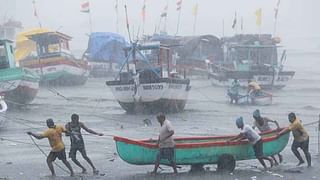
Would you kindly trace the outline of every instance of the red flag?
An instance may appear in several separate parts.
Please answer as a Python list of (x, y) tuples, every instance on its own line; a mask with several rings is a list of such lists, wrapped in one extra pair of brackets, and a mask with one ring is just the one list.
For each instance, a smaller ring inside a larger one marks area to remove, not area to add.
[(84, 13), (89, 13), (90, 12), (90, 8), (89, 1), (84, 1), (81, 5), (81, 10), (80, 11)]
[(144, 0), (144, 2), (141, 13), (142, 18), (143, 22), (145, 22), (146, 10), (146, 3), (145, 5), (146, 1), (147, 0)]

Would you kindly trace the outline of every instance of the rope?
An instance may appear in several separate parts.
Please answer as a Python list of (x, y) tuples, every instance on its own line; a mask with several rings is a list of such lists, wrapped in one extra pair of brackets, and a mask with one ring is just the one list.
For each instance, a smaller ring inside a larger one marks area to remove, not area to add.
[(307, 126), (317, 124), (319, 123), (319, 119), (318, 121), (316, 121), (308, 123), (302, 124), (305, 126)]
[(55, 89), (51, 87), (50, 89), (48, 86), (47, 90), (48, 90), (54, 94), (61, 97), (66, 100), (68, 100), (66, 101), (72, 100), (66, 97), (60, 93)]
[[(7, 119), (11, 121), (12, 122), (28, 127), (32, 129), (40, 129), (35, 127), (34, 127), (23, 122), (19, 122), (21, 121), (23, 121), (27, 122), (32, 123), (32, 121), (24, 119), (19, 118), (15, 118), (9, 117), (5, 115), (1, 115), (0, 113), (0, 117), (6, 118)], [(35, 123), (34, 121), (33, 123)], [(43, 126), (42, 124), (41, 126)]]
[(19, 105), (17, 106), (22, 106), (29, 105), (24, 103), (19, 103), (11, 100), (9, 99), (5, 99), (5, 101), (11, 103), (9, 104)]
[[(9, 139), (1, 137), (0, 139), (1, 141), (5, 141), (17, 143), (29, 145), (33, 145), (35, 144), (24, 142), (22, 141)], [(50, 146), (40, 145), (39, 146), (44, 147), (48, 147)]]
[[(48, 156), (40, 147), (34, 140), (30, 134), (29, 136), (34, 144), (45, 157), (49, 157)], [(67, 173), (68, 175), (69, 173), (69, 171), (68, 171), (55, 162), (53, 162), (55, 165), (63, 171)]]

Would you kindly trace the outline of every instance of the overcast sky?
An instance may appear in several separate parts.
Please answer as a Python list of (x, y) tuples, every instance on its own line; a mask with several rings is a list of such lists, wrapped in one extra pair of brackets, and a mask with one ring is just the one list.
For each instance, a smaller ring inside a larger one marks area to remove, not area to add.
[[(192, 35), (194, 18), (192, 12), (193, 6), (197, 3), (199, 4), (196, 30), (196, 34), (212, 34), (218, 36), (222, 36), (222, 23), (224, 20), (224, 35), (232, 35), (236, 32), (231, 28), (235, 12), (237, 12), (238, 22), (237, 32), (241, 34), (240, 25), (240, 19), (243, 18), (243, 33), (258, 33), (259, 31), (255, 22), (256, 18), (254, 13), (257, 9), (262, 8), (262, 18), (261, 33), (272, 33), (274, 25), (274, 10), (278, 0), (183, 0), (181, 12), (181, 22), (178, 35)], [(87, 39), (86, 34), (90, 32), (89, 23), (89, 14), (80, 12), (80, 6), (84, 0), (36, 0), (36, 5), (39, 18), (43, 27), (61, 31), (70, 35), (74, 38), (72, 43), (73, 49), (84, 49), (87, 44)], [(277, 34), (285, 40), (296, 37), (312, 37), (319, 36), (320, 29), (319, 12), (320, 0), (281, 0), (279, 9)], [(169, 34), (174, 35), (176, 31), (178, 15), (176, 0), (146, 0), (146, 9), (145, 34), (152, 34), (159, 23), (160, 15), (163, 11), (164, 7), (168, 2), (167, 30)], [(38, 27), (38, 20), (33, 14), (33, 7), (32, 0), (0, 0), (0, 24), (7, 18), (12, 17), (22, 22), (25, 30), (36, 27)], [(116, 0), (89, 0), (93, 26), (92, 24), (93, 31), (116, 32), (116, 19), (115, 5)], [(124, 5), (127, 4), (129, 20), (131, 31), (137, 33), (140, 26), (140, 34), (142, 31), (142, 22), (141, 11), (144, 0), (118, 0), (119, 29), (119, 33), (127, 38), (128, 36), (125, 26), (125, 20)]]

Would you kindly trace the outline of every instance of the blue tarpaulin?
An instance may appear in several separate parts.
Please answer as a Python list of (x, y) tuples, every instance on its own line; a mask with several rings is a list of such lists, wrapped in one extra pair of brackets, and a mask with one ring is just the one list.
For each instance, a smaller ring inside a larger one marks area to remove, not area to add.
[(88, 61), (109, 62), (122, 63), (125, 59), (125, 53), (123, 49), (123, 48), (127, 46), (128, 44), (124, 38), (120, 35), (115, 33), (107, 32), (93, 32), (95, 33), (91, 33), (89, 40), (88, 47), (85, 54), (88, 60)]

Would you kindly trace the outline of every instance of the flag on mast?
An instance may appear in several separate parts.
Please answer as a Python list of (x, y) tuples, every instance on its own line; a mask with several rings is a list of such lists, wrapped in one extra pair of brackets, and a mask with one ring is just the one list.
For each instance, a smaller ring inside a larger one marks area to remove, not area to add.
[(237, 20), (237, 12), (235, 12), (234, 21), (233, 19), (232, 29), (235, 29), (236, 28)]
[(81, 10), (80, 11), (84, 13), (90, 13), (90, 6), (89, 1), (84, 1), (81, 5)]
[(146, 12), (146, 0), (144, 0), (143, 6), (141, 11), (142, 21), (145, 22)]
[(177, 6), (176, 10), (179, 11), (181, 10), (182, 4), (182, 0), (178, 0), (176, 4), (177, 4)]
[(276, 7), (274, 10), (275, 12), (275, 19), (277, 19), (278, 13), (280, 2), (280, 0), (278, 0)]
[(165, 5), (167, 6), (165, 6), (163, 11), (160, 16), (163, 17), (167, 17), (168, 4)]
[(198, 7), (198, 3), (194, 5), (193, 8), (192, 13), (194, 17), (193, 28), (193, 35), (195, 35), (196, 31), (196, 23), (197, 19)]
[(192, 14), (194, 15), (192, 16), (197, 16), (198, 12), (198, 4), (195, 4), (193, 8)]
[(33, 2), (33, 8), (34, 12), (33, 10), (33, 15), (36, 17), (38, 17), (38, 15), (35, 3), (36, 3), (35, 0), (33, 0), (32, 4)]
[(259, 27), (261, 27), (262, 19), (262, 10), (260, 7), (259, 9), (255, 11), (256, 19), (256, 25)]
[(118, 0), (115, 1), (115, 6), (114, 7), (117, 14), (118, 12)]

